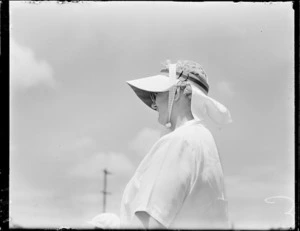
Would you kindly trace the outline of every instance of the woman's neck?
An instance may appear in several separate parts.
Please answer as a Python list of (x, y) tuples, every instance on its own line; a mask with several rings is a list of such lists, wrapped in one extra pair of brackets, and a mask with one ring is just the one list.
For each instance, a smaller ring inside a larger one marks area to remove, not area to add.
[(177, 128), (181, 126), (187, 122), (194, 119), (194, 118), (191, 112), (190, 113), (186, 113), (180, 114), (176, 116), (173, 116), (176, 118), (171, 119), (171, 130), (173, 131)]

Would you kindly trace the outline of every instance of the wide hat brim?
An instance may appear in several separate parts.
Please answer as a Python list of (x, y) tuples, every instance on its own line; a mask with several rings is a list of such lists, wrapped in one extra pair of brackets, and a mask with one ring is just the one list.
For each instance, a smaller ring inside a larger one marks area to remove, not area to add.
[(136, 94), (146, 105), (152, 109), (154, 109), (150, 106), (152, 105), (152, 101), (150, 95), (152, 93), (169, 91), (169, 89), (177, 82), (171, 81), (171, 79), (170, 78), (164, 75), (154, 75), (156, 76), (152, 76), (133, 80), (127, 81), (126, 81)]

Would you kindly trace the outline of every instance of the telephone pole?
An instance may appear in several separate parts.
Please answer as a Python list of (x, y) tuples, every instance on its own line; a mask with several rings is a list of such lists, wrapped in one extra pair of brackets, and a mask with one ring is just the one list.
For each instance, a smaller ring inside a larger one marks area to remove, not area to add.
[(105, 213), (106, 209), (106, 195), (110, 195), (111, 193), (106, 191), (107, 185), (107, 176), (108, 174), (112, 174), (112, 173), (107, 171), (107, 169), (105, 169), (103, 170), (104, 174), (104, 188), (102, 192), (103, 194), (103, 213)]

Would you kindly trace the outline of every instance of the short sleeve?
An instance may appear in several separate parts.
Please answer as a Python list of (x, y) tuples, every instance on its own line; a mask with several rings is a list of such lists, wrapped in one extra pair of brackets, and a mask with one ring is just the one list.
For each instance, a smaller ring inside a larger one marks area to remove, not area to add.
[(192, 145), (185, 138), (173, 136), (161, 143), (158, 147), (154, 148), (154, 152), (151, 159), (146, 168), (141, 172), (138, 180), (139, 182), (139, 190), (137, 194), (137, 205), (133, 212), (144, 211), (163, 225), (168, 228), (180, 210), (187, 196), (190, 192), (195, 176), (196, 167), (194, 149)]

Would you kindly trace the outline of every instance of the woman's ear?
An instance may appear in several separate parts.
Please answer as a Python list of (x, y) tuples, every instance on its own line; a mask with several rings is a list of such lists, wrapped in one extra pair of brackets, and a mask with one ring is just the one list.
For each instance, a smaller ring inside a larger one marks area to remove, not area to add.
[(179, 91), (181, 91), (179, 86), (176, 90), (175, 94), (174, 101), (178, 101), (180, 97), (181, 92)]

